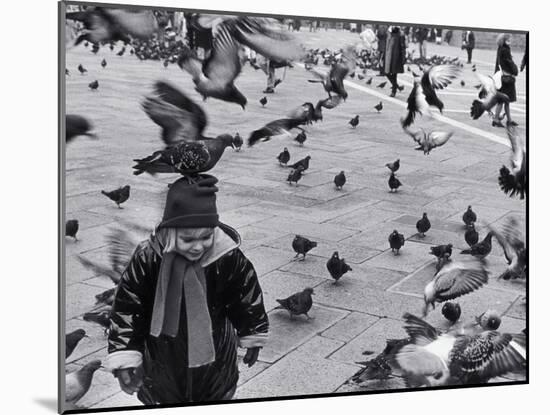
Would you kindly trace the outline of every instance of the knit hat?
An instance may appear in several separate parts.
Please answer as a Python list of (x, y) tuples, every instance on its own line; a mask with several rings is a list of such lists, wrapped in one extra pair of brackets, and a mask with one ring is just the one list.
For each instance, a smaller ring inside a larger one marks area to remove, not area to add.
[(196, 228), (211, 227), (216, 227), (219, 223), (219, 219), (216, 206), (216, 193), (218, 189), (215, 185), (218, 181), (214, 176), (208, 175), (202, 175), (191, 178), (183, 177), (172, 184), (168, 192), (162, 221), (157, 228), (172, 227)]

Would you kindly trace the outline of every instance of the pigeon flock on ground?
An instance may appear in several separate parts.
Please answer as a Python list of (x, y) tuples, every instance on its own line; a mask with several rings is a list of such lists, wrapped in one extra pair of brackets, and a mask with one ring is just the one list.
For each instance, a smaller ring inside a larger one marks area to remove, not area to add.
[[(246, 108), (250, 103), (234, 83), (247, 59), (241, 51), (246, 47), (268, 58), (280, 67), (294, 67), (293, 62), (302, 62), (312, 79), (308, 82), (321, 84), (328, 97), (315, 103), (306, 102), (276, 119), (250, 132), (246, 141), (237, 133), (207, 137), (202, 134), (209, 122), (207, 111), (177, 86), (164, 81), (154, 81), (151, 94), (143, 98), (140, 106), (151, 120), (160, 127), (159, 149), (149, 155), (133, 154), (133, 175), (148, 174), (178, 173), (191, 179), (215, 168), (228, 146), (239, 152), (245, 141), (251, 147), (280, 136), (291, 138), (301, 146), (307, 146), (307, 126), (323, 121), (323, 111), (344, 105), (349, 95), (346, 89), (347, 77), (363, 81), (378, 63), (372, 57), (348, 45), (338, 50), (304, 49), (289, 32), (283, 31), (272, 19), (242, 16), (197, 15), (195, 24), (214, 29), (213, 47), (209, 57), (203, 60), (180, 40), (168, 48), (153, 37), (159, 26), (151, 11), (128, 11), (89, 6), (84, 12), (67, 13), (67, 19), (80, 22), (82, 26), (74, 45), (82, 43), (95, 54), (100, 48), (125, 42), (116, 55), (129, 54), (140, 60), (157, 60), (165, 65), (176, 64), (192, 78), (196, 91), (206, 100), (215, 99)], [(389, 339), (386, 348), (374, 358), (362, 363), (364, 367), (352, 378), (355, 383), (403, 375), (408, 386), (430, 386), (483, 383), (496, 376), (524, 370), (526, 359), (526, 333), (499, 333), (500, 315), (489, 310), (469, 326), (454, 327), (461, 314), (460, 304), (451, 301), (483, 288), (488, 282), (488, 266), (485, 259), (492, 249), (492, 237), (502, 246), (508, 268), (499, 278), (527, 280), (527, 247), (518, 218), (510, 217), (500, 228), (480, 226), (482, 236), (476, 229), (479, 220), (471, 205), (463, 215), (465, 241), (469, 247), (453, 257), (453, 245), (447, 243), (431, 247), (425, 254), (435, 256), (436, 272), (424, 290), (423, 301), (418, 310), (422, 318), (406, 312), (403, 318), (407, 337), (399, 340)], [(428, 131), (411, 129), (420, 115), (430, 117), (434, 111), (443, 112), (445, 107), (436, 93), (453, 82), (464, 68), (459, 59), (434, 55), (430, 59), (420, 60), (407, 56), (407, 69), (415, 76), (414, 85), (407, 100), (407, 109), (400, 121), (405, 138), (410, 137), (426, 156), (452, 139), (453, 131)], [(114, 283), (113, 287), (96, 296), (96, 306), (84, 314), (84, 320), (96, 323), (109, 331), (109, 317), (117, 283), (139, 239), (136, 234), (148, 233), (144, 227), (122, 221), (125, 229), (114, 229), (108, 238), (110, 268), (79, 255), (82, 264), (98, 275), (106, 276)], [(523, 199), (527, 193), (527, 168), (525, 139), (520, 137), (514, 125), (508, 125), (507, 132), (511, 144), (510, 165), (495, 173), (495, 181), (507, 195)], [(101, 361), (93, 361), (66, 376), (66, 402), (74, 404), (87, 393), (94, 374), (101, 366)], [(492, 77), (478, 73), (480, 96), (472, 104), (471, 115), (474, 120), (508, 99), (495, 89)], [(294, 162), (287, 146), (280, 153), (272, 155), (279, 165), (292, 170), (281, 176), (296, 187), (315, 159), (315, 153)], [(306, 287), (286, 298), (277, 300), (277, 308), (287, 310), (291, 319), (303, 315), (309, 320), (314, 289)], [(65, 132), (68, 145), (79, 136), (100, 139), (93, 131), (94, 120), (75, 114), (67, 114)], [(325, 265), (335, 285), (353, 271), (341, 256), (346, 254), (335, 251)], [(105, 184), (111, 188), (100, 192), (119, 207), (130, 198), (130, 185)], [(298, 260), (307, 261), (307, 255), (319, 243), (297, 234), (291, 244)], [(389, 191), (399, 196), (399, 188), (405, 185), (396, 177), (402, 163), (397, 153), (395, 160), (387, 163)], [(441, 331), (422, 320), (441, 303), (441, 312), (452, 325), (448, 331)], [(388, 247), (396, 257), (407, 248), (405, 236), (396, 229), (388, 237)], [(66, 335), (66, 359), (70, 356), (86, 334), (81, 328)], [(424, 212), (416, 223), (417, 237), (424, 238), (431, 228), (430, 212)], [(67, 221), (65, 234), (76, 242), (79, 222), (77, 218)], [(346, 172), (342, 170), (334, 178), (335, 189), (342, 192), (347, 180)], [(360, 114), (350, 114), (348, 129), (359, 129)], [(98, 92), (101, 79), (89, 83), (90, 90)], [(264, 95), (256, 105), (269, 108), (269, 101)], [(76, 70), (85, 77), (88, 72), (81, 63)], [(109, 70), (108, 61), (104, 59), (99, 63), (105, 72)], [(381, 112), (385, 108), (381, 101), (371, 111)], [(373, 78), (369, 76), (364, 84), (371, 85)], [(410, 70), (416, 64), (420, 74)], [(384, 89), (386, 81), (375, 86)], [(248, 63), (256, 68), (255, 60)]]

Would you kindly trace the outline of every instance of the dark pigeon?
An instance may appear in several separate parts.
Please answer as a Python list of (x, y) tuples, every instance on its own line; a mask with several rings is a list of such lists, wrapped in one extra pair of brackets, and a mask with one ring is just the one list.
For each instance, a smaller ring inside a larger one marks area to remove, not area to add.
[(296, 235), (292, 243), (292, 248), (296, 253), (295, 258), (299, 257), (300, 253), (303, 256), (302, 260), (304, 260), (307, 252), (316, 247), (317, 243), (299, 235)]

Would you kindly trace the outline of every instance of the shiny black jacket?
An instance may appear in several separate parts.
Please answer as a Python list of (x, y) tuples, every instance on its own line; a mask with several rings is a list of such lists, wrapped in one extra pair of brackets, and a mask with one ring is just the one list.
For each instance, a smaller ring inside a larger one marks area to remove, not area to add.
[[(216, 357), (214, 363), (196, 368), (187, 368), (187, 337), (185, 323), (185, 298), (182, 298), (179, 334), (174, 338), (163, 335), (157, 338), (149, 334), (157, 280), (162, 258), (162, 246), (153, 235), (150, 240), (142, 242), (136, 249), (118, 286), (111, 316), (108, 352), (136, 350), (143, 354), (144, 384), (137, 397), (146, 404), (164, 404), (197, 401), (219, 400), (236, 386), (238, 378), (237, 355), (237, 337), (268, 332), (268, 319), (264, 309), (262, 292), (253, 266), (238, 247), (205, 268), (208, 306), (211, 318)], [(222, 230), (238, 243), (239, 237), (236, 231), (225, 225), (221, 225)]]

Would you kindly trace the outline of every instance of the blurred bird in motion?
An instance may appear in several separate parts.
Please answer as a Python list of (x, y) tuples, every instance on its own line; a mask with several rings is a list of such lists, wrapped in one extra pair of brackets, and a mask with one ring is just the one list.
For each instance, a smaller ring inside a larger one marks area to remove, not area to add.
[(525, 279), (527, 270), (527, 250), (521, 226), (517, 218), (512, 216), (507, 218), (499, 229), (492, 225), (488, 225), (490, 230), (502, 247), (508, 265), (507, 269), (498, 277), (505, 280), (514, 279)]
[(525, 138), (520, 137), (515, 126), (508, 123), (507, 128), (507, 134), (511, 144), (510, 163), (511, 169), (503, 165), (501, 169), (500, 169), (498, 181), (501, 188), (504, 192), (511, 197), (519, 195), (520, 199), (524, 199), (528, 187), (527, 172), (527, 160), (526, 153)]
[(430, 154), (430, 153), (434, 148), (442, 146), (449, 141), (453, 134), (453, 132), (437, 131), (433, 131), (428, 133), (421, 127), (419, 131), (413, 132), (409, 129), (403, 125), (403, 130), (410, 136), (411, 136), (418, 145), (415, 149), (421, 151), (426, 155)]

